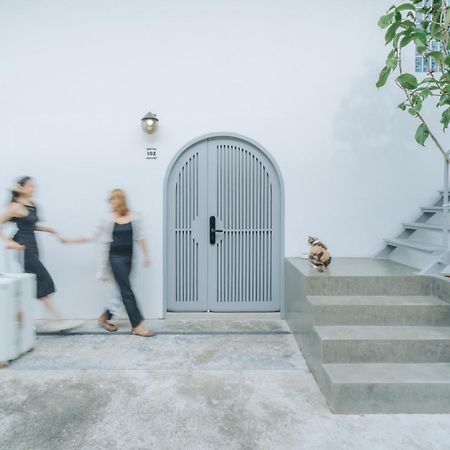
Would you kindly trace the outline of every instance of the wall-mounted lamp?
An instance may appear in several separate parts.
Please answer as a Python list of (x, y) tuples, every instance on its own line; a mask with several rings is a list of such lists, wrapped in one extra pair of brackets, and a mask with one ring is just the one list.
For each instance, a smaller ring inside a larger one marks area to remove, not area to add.
[(155, 133), (158, 127), (158, 119), (156, 115), (151, 112), (148, 112), (141, 120), (141, 124), (143, 129), (146, 133), (151, 134)]

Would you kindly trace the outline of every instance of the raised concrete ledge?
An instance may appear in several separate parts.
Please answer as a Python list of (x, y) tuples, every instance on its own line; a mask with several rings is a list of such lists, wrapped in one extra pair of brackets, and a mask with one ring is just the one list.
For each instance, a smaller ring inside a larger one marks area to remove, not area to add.
[[(364, 258), (334, 258), (332, 264), (328, 270), (322, 273), (312, 268), (307, 260), (299, 258), (286, 258), (287, 267), (291, 266), (298, 275), (309, 281), (303, 284), (305, 295), (429, 295), (432, 291), (432, 277), (419, 275), (414, 268), (386, 259)], [(287, 314), (289, 305), (286, 305)]]
[(432, 276), (432, 293), (446, 302), (450, 304), (450, 278), (441, 276)]
[[(416, 269), (390, 260), (366, 258), (335, 258), (328, 271), (321, 273), (313, 269), (307, 260), (300, 258), (287, 258), (285, 262), (285, 297), (286, 320), (331, 410), (336, 413), (437, 412), (450, 412), (450, 407), (442, 400), (450, 398), (450, 383), (444, 383), (437, 388), (428, 384), (428, 372), (433, 372), (433, 364), (438, 364), (437, 369), (450, 367), (438, 365), (449, 362), (450, 336), (450, 320), (449, 312), (450, 298), (450, 280), (443, 277), (418, 275)], [(337, 380), (335, 375), (339, 372), (346, 374), (353, 366), (358, 367), (362, 381), (356, 382), (350, 378)], [(417, 373), (426, 368), (424, 376), (416, 387), (408, 377), (409, 364), (420, 363), (413, 366)], [(322, 339), (318, 332), (326, 333), (331, 330), (336, 333), (335, 339)], [(386, 388), (385, 380), (394, 375), (399, 380)], [(373, 384), (371, 370), (383, 376)], [(354, 334), (359, 329), (365, 332), (364, 340)], [(437, 347), (430, 353), (430, 343)], [(335, 327), (318, 327), (318, 325), (334, 325)], [(422, 401), (429, 394), (429, 401)], [(365, 373), (369, 378), (365, 383)], [(429, 357), (418, 357), (425, 354)]]
[(367, 277), (386, 276), (390, 277), (397, 276), (416, 276), (416, 270), (412, 267), (386, 259), (372, 258), (362, 258), (350, 257), (334, 258), (329, 268), (324, 272), (319, 272), (312, 267), (307, 259), (296, 257), (285, 258), (291, 264), (301, 273), (305, 276), (325, 278), (334, 277)]

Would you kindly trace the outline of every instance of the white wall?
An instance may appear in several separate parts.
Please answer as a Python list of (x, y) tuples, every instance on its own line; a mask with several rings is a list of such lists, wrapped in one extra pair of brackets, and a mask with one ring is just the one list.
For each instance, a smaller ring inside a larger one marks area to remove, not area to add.
[[(298, 255), (306, 250), (306, 237), (311, 232), (326, 241), (335, 256), (367, 256), (379, 250), (383, 238), (398, 230), (400, 221), (414, 215), (417, 207), (433, 198), (441, 180), (440, 159), (433, 149), (423, 150), (413, 142), (415, 120), (395, 109), (401, 97), (392, 86), (379, 92), (373, 87), (386, 52), (382, 33), (376, 26), (377, 18), (392, 2), (386, 0), (308, 1), (282, 0), (278, 2), (263, 0), (232, 1), (130, 0), (113, 2), (109, 0), (1, 0), (0, 5), (0, 184), (5, 188), (17, 175), (33, 174), (39, 186), (38, 198), (48, 223), (69, 236), (91, 232), (106, 206), (105, 200), (108, 190), (119, 185), (128, 191), (133, 206), (145, 214), (153, 263), (152, 268), (136, 270), (136, 290), (147, 317), (162, 315), (162, 188), (166, 169), (175, 152), (190, 139), (212, 131), (229, 131), (246, 135), (268, 148), (278, 163), (284, 176), (286, 196), (286, 256)], [(96, 246), (62, 246), (48, 236), (40, 236), (43, 259), (55, 279), (58, 290), (57, 301), (67, 316), (96, 318), (103, 304), (104, 290), (94, 279)], [(140, 128), (140, 119), (149, 109), (160, 116), (160, 131), (154, 136), (145, 135)], [(150, 145), (158, 148), (158, 160), (145, 161), (145, 149)]]

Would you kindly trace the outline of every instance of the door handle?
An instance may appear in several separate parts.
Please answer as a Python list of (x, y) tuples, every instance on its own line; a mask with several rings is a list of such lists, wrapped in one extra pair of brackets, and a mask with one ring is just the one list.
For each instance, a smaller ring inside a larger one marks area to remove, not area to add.
[(216, 233), (220, 233), (224, 231), (216, 229), (216, 217), (214, 216), (210, 216), (209, 221), (209, 233), (210, 239), (209, 237), (210, 243), (210, 244), (214, 245), (216, 242)]

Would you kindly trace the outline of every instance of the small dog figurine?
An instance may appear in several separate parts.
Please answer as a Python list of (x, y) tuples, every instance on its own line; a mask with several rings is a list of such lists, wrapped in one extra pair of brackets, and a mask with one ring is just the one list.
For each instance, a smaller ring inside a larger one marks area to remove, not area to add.
[(309, 256), (309, 260), (312, 266), (318, 270), (319, 272), (323, 272), (330, 264), (332, 259), (328, 251), (326, 246), (319, 239), (315, 237), (309, 236), (308, 242), (311, 246)]

